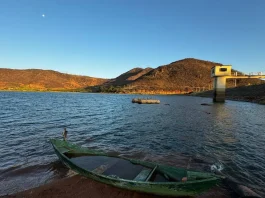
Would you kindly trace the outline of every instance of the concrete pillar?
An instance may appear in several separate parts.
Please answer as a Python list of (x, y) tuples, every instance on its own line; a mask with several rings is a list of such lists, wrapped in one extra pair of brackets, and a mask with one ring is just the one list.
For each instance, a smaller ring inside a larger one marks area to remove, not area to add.
[(214, 77), (214, 92), (213, 101), (216, 102), (225, 102), (225, 97), (226, 81), (226, 77), (220, 76), (222, 77)]

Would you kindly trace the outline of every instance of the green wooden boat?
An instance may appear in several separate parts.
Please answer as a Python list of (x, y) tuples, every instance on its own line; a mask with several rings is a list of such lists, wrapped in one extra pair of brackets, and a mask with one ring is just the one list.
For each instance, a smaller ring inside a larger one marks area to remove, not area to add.
[(220, 181), (221, 177), (213, 174), (187, 170), (185, 169), (148, 162), (134, 159), (130, 159), (123, 157), (112, 156), (100, 151), (96, 151), (73, 144), (66, 141), (55, 139), (50, 139), (56, 153), (62, 162), (68, 167), (79, 174), (97, 181), (125, 189), (158, 195), (171, 196), (194, 196), (207, 190), (214, 186), (218, 182)]

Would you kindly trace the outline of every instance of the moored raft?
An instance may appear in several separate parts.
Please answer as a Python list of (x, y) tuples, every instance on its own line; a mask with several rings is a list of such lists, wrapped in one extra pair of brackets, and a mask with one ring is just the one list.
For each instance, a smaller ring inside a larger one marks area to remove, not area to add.
[(146, 99), (134, 98), (133, 100), (132, 98), (132, 103), (145, 104), (160, 104), (160, 100), (152, 99)]

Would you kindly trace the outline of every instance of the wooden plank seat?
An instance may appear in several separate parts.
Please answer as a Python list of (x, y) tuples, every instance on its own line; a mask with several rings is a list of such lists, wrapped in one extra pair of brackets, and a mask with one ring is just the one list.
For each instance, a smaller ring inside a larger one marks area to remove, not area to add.
[(149, 175), (152, 170), (152, 169), (147, 168), (143, 168), (141, 172), (133, 179), (136, 181), (145, 181), (146, 179)]
[(152, 169), (148, 168), (146, 168), (146, 167), (142, 169), (142, 171), (133, 179), (136, 181), (149, 181), (152, 176), (154, 173), (157, 167), (156, 165), (156, 167)]

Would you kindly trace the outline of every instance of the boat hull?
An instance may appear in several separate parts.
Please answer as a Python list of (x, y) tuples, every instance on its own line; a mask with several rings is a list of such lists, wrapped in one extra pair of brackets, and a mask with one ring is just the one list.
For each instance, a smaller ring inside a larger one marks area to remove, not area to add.
[[(74, 153), (75, 152), (80, 154), (97, 155), (103, 156), (107, 154), (99, 151), (93, 151), (83, 148), (77, 146), (60, 140), (55, 140), (51, 140), (55, 152), (61, 161), (69, 168), (79, 174), (91, 179), (107, 184), (117, 187), (134, 191), (166, 196), (175, 196), (173, 197), (182, 196), (194, 196), (203, 192), (209, 189), (218, 183), (220, 179), (216, 176), (214, 176), (204, 179), (199, 182), (190, 181), (182, 182), (150, 182), (130, 180), (118, 178), (115, 178), (85, 170), (85, 169), (80, 167), (65, 155), (63, 154), (61, 150), (66, 147), (70, 149), (70, 152)], [(144, 166), (152, 168), (157, 165), (149, 162), (140, 161), (131, 159), (128, 159), (133, 163), (139, 163)], [(173, 172), (180, 171), (174, 167), (159, 165), (160, 171), (166, 170), (169, 174)], [(205, 175), (210, 173), (201, 173)], [(199, 174), (200, 172), (196, 172)]]

